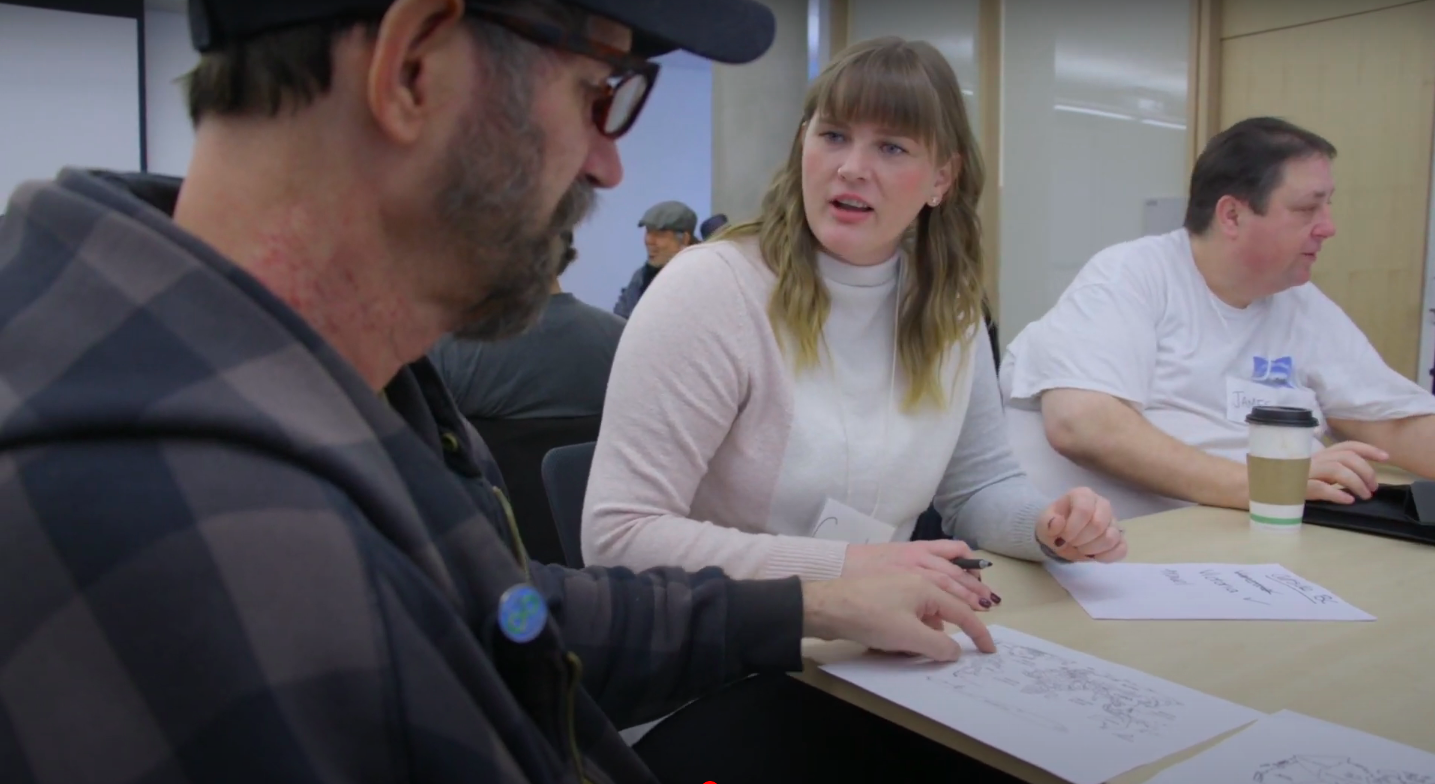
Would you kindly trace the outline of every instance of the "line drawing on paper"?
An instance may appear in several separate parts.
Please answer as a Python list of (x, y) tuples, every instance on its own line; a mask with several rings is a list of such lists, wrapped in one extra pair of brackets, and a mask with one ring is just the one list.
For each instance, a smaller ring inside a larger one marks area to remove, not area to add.
[(1184, 707), (1182, 702), (1122, 678), (1110, 675), (1064, 657), (1026, 646), (1008, 644), (996, 655), (965, 657), (941, 675), (928, 676), (929, 680), (1052, 731), (1070, 732), (1063, 720), (1011, 703), (1012, 692), (1049, 703), (1065, 719), (1075, 710), (1086, 712), (1084, 718), (1092, 727), (1124, 741), (1135, 742), (1138, 736), (1159, 737), (1177, 719), (1172, 711)]
[(819, 521), (812, 534), (814, 538), (820, 534), (824, 527), (830, 524), (836, 527), (837, 525), (837, 518), (834, 516), (829, 516)]
[(1435, 784), (1435, 776), (1405, 771), (1381, 769), (1359, 763), (1347, 756), (1333, 755), (1297, 755), (1276, 762), (1263, 765), (1253, 774), (1252, 781), (1262, 784)]
[(977, 692), (977, 690), (968, 688), (962, 688), (963, 693), (994, 708), (1005, 712), (1014, 717), (1057, 733), (1070, 733), (1069, 728), (1063, 723), (1055, 719), (1012, 706), (999, 700)]

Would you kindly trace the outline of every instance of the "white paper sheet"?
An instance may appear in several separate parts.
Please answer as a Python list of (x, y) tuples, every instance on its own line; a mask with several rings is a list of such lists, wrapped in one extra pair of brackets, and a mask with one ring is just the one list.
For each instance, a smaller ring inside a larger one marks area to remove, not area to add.
[(1368, 734), (1284, 710), (1266, 718), (1212, 748), (1155, 776), (1147, 784), (1226, 784), (1435, 784), (1435, 755)]
[(842, 541), (852, 544), (874, 544), (891, 542), (897, 529), (830, 497), (818, 517), (812, 536), (819, 539)]
[(1000, 626), (990, 630), (998, 646), (997, 654), (980, 654), (965, 636), (955, 635), (966, 651), (957, 663), (943, 664), (920, 658), (873, 654), (823, 667), (833, 675), (1077, 784), (1097, 784), (1261, 718), (1257, 711)]
[(1302, 578), (1279, 565), (1183, 564), (1062, 564), (1048, 562), (1047, 569), (1092, 618), (1130, 620), (1289, 620), (1372, 621), (1375, 617), (1347, 603), (1322, 587)]

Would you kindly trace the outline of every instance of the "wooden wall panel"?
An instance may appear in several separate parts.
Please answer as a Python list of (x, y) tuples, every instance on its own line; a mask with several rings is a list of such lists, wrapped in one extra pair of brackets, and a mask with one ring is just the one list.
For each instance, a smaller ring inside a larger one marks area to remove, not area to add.
[(1408, 4), (1412, 0), (1237, 0), (1227, 3), (1222, 22), (1222, 37), (1227, 38), (1317, 22)]
[(1189, 144), (1186, 171), (1190, 173), (1195, 161), (1211, 137), (1220, 130), (1219, 84), (1222, 47), (1221, 28), (1222, 0), (1191, 0), (1192, 22), (1188, 80), (1188, 136)]

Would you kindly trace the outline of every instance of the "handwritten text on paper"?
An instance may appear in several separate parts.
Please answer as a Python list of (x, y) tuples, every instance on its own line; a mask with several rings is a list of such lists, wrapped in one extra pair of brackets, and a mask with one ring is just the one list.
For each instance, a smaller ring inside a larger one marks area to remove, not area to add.
[(1330, 591), (1275, 564), (1251, 565), (1210, 564), (1050, 564), (1046, 568), (1094, 619), (1312, 620), (1357, 621), (1374, 620), (1372, 616), (1345, 602)]

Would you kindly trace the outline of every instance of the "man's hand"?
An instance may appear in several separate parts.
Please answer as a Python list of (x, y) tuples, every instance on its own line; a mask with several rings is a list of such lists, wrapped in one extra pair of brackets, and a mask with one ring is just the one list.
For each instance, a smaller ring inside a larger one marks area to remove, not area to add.
[(840, 578), (832, 581), (803, 583), (804, 615), (804, 635), (824, 639), (846, 639), (881, 650), (922, 655), (938, 661), (953, 661), (960, 657), (962, 647), (945, 632), (943, 622), (955, 623), (984, 652), (995, 653), (995, 645), (989, 632), (969, 606), (922, 577), (909, 573), (863, 578)]
[(1356, 497), (1367, 501), (1379, 486), (1375, 471), (1368, 461), (1383, 462), (1389, 460), (1389, 455), (1379, 448), (1357, 441), (1345, 441), (1323, 449), (1312, 456), (1306, 496), (1308, 500), (1329, 501), (1342, 504), (1353, 503)]
[(952, 540), (911, 541), (865, 545), (848, 545), (842, 576), (858, 578), (897, 573), (912, 573), (922, 577), (964, 602), (974, 610), (980, 611), (990, 609), (1001, 601), (977, 576), (954, 565), (951, 561), (957, 558), (972, 558), (972, 551), (965, 543)]
[(1109, 501), (1087, 488), (1079, 488), (1069, 492), (1045, 509), (1037, 520), (1037, 539), (1063, 558), (1075, 562), (1086, 561), (1115, 562), (1126, 558), (1127, 546), (1123, 529), (1115, 522)]

